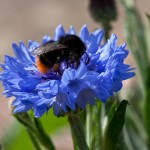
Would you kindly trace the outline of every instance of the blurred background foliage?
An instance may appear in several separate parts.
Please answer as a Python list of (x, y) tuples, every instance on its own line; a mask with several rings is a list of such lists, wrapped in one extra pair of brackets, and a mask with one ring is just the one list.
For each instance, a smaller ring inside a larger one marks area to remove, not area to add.
[[(25, 129), (19, 122), (14, 122), (11, 126), (11, 127), (4, 136), (2, 143), (3, 143), (3, 148), (7, 150), (13, 150), (18, 149), (16, 150), (23, 149), (34, 149), (29, 137)], [(59, 129), (67, 125), (67, 119), (66, 117), (62, 118), (58, 118), (54, 116), (52, 110), (50, 110), (49, 113), (43, 116), (39, 119), (43, 125), (43, 129), (44, 128), (46, 133), (51, 134), (52, 134), (57, 131), (59, 131)]]
[[(150, 12), (145, 12), (144, 19), (136, 5), (136, 1), (130, 0), (122, 0), (118, 1), (112, 0), (90, 0), (85, 2), (81, 5), (81, 1), (77, 0), (76, 2), (70, 1), (63, 3), (59, 1), (53, 3), (49, 1), (47, 5), (43, 5), (43, 2), (36, 1), (35, 3), (39, 2), (39, 5), (30, 6), (28, 2), (25, 4), (26, 10), (25, 14), (21, 9), (22, 18), (20, 23), (16, 16), (11, 18), (12, 24), (18, 23), (21, 26), (26, 28), (25, 24), (32, 24), (32, 20), (24, 23), (23, 19), (27, 21), (25, 16), (35, 14), (34, 8), (38, 7), (39, 13), (36, 21), (34, 24), (35, 28), (27, 26), (26, 33), (23, 32), (24, 40), (31, 38), (37, 40), (42, 34), (47, 33), (50, 27), (50, 35), (54, 28), (50, 24), (54, 25), (53, 18), (55, 21), (56, 25), (60, 23), (64, 24), (66, 26), (72, 25), (78, 29), (85, 23), (88, 22), (90, 30), (100, 27), (104, 28), (105, 32), (105, 39), (107, 39), (112, 32), (123, 34), (128, 47), (135, 61), (128, 60), (134, 64), (136, 75), (136, 80), (132, 80), (127, 87), (125, 84), (126, 91), (119, 95), (116, 95), (109, 100), (105, 106), (101, 103), (97, 103), (95, 107), (87, 106), (86, 113), (87, 114), (85, 124), (86, 139), (91, 150), (110, 150), (114, 148), (109, 147), (110, 143), (117, 143), (117, 150), (150, 150), (150, 120), (149, 116), (150, 112), (150, 59), (149, 45), (150, 37)], [(33, 149), (33, 146), (23, 126), (16, 121), (6, 123), (8, 130), (0, 134), (0, 143), (2, 143), (2, 148), (8, 150)], [(66, 128), (65, 132), (69, 133), (68, 128), (67, 117), (61, 118), (56, 118), (50, 110), (48, 114), (46, 114), (42, 117), (40, 119), (46, 132), (52, 136), (52, 139), (56, 145), (63, 139), (65, 134), (61, 129)], [(62, 150), (73, 149), (71, 139), (69, 142), (63, 141), (65, 147), (59, 145), (55, 148)], [(120, 28), (120, 24), (115, 28), (116, 23), (117, 25), (119, 15), (120, 6), (124, 15), (122, 20), (123, 24)], [(121, 99), (125, 97), (129, 102), (129, 104), (126, 111), (126, 102), (124, 101), (120, 103)], [(113, 134), (112, 130), (117, 130), (116, 137), (110, 138), (109, 136)], [(9, 40), (11, 42), (20, 39), (20, 35), (14, 40), (12, 35)], [(60, 18), (55, 19), (55, 13), (60, 13), (61, 20)], [(11, 7), (11, 2), (5, 4), (13, 11), (15, 11)], [(122, 115), (118, 116), (120, 120), (118, 124), (116, 116), (118, 112)], [(79, 7), (81, 11), (80, 14), (76, 11), (74, 7)], [(18, 34), (21, 30), (18, 28), (13, 34)], [(44, 26), (39, 27), (40, 25), (37, 20), (41, 21)], [(2, 123), (6, 120), (0, 119), (0, 128)], [(69, 16), (69, 14), (62, 16), (61, 15), (71, 11)], [(48, 18), (46, 23), (42, 17)], [(41, 29), (38, 34), (36, 29)], [(33, 30), (35, 35), (30, 35)], [(19, 14), (15, 14), (19, 19)], [(4, 18), (8, 14), (3, 14)], [(21, 2), (15, 1), (21, 5)], [(9, 24), (8, 27), (8, 32), (10, 29)], [(51, 7), (55, 6), (55, 10)], [(64, 19), (68, 16), (68, 20)], [(1, 55), (2, 58), (5, 51)], [(50, 12), (47, 10), (51, 8)], [(76, 20), (72, 18), (75, 16)], [(58, 133), (57, 137), (54, 136)], [(150, 2), (146, 3), (150, 5)], [(46, 14), (43, 17), (42, 14)], [(4, 37), (0, 37), (1, 40)], [(118, 33), (123, 31), (123, 33)], [(5, 113), (5, 109), (3, 113)]]

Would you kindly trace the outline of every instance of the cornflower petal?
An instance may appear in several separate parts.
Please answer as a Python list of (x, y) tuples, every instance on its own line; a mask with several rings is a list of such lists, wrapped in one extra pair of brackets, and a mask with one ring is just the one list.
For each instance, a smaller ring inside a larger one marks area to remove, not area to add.
[(81, 28), (79, 36), (82, 40), (82, 41), (86, 43), (89, 39), (89, 32), (87, 26), (88, 25), (85, 25)]
[(30, 40), (28, 40), (28, 48), (29, 52), (31, 52), (36, 48), (40, 46), (40, 44), (34, 41)]
[(18, 47), (15, 43), (12, 44), (12, 48), (15, 55), (17, 59), (20, 63), (24, 63), (26, 65), (32, 65), (33, 63), (33, 62), (28, 50), (27, 51), (27, 47), (21, 42), (20, 42)]
[(76, 102), (77, 100), (77, 105), (81, 108), (85, 108), (87, 104), (89, 104), (94, 105), (95, 103), (95, 97), (96, 99), (95, 95), (94, 90), (93, 90), (90, 88), (86, 88), (80, 92), (78, 96)]
[(65, 35), (65, 31), (62, 25), (58, 25), (56, 29), (55, 30), (54, 36), (54, 40), (58, 40), (60, 36), (61, 36)]
[(69, 34), (75, 35), (76, 33), (76, 32), (73, 26), (70, 26), (68, 33)]
[(102, 40), (104, 35), (104, 31), (99, 29), (100, 30), (96, 30), (89, 35), (89, 42), (87, 48), (88, 53), (93, 54), (95, 54), (97, 52), (99, 45), (100, 47), (100, 43)]
[(49, 36), (47, 35), (45, 35), (42, 39), (42, 44), (44, 44), (49, 41), (53, 39)]

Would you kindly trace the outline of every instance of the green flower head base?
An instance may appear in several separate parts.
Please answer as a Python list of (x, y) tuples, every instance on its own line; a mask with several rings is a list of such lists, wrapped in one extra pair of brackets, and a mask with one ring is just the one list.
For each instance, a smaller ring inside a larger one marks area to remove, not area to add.
[[(52, 70), (45, 74), (40, 73), (37, 69), (35, 65), (35, 56), (31, 54), (34, 49), (41, 45), (36, 42), (29, 40), (27, 48), (21, 41), (18, 45), (12, 43), (12, 48), (16, 57), (6, 56), (4, 58), (4, 64), (1, 64), (3, 71), (0, 75), (0, 80), (2, 81), (4, 88), (4, 94), (8, 97), (14, 96), (15, 100), (13, 101), (12, 106), (14, 106), (14, 113), (25, 112), (31, 109), (34, 111), (34, 116), (39, 117), (41, 116), (50, 109), (53, 108), (54, 114), (58, 116), (77, 111), (85, 108), (87, 104), (94, 105), (96, 98), (105, 103), (108, 98), (113, 95), (114, 92), (118, 92), (122, 87), (122, 81), (132, 77), (136, 74), (132, 72), (133, 68), (130, 68), (130, 65), (124, 64), (124, 60), (127, 56), (128, 52), (125, 48), (127, 44), (123, 44), (119, 46), (116, 46), (117, 37), (113, 33), (110, 38), (105, 44), (101, 44), (102, 38), (103, 40), (104, 31), (100, 29), (96, 30), (90, 34), (85, 24), (80, 31), (79, 36), (85, 45), (86, 49), (86, 56), (84, 55), (82, 56), (78, 67), (72, 67), (70, 66), (63, 68), (64, 65), (60, 65), (60, 70), (63, 70), (61, 74), (56, 73)], [(54, 37), (44, 36), (42, 40), (42, 44), (47, 42), (51, 40), (56, 41), (62, 36), (69, 34), (76, 34), (75, 30), (72, 26), (67, 33), (64, 30), (63, 26), (59, 25), (55, 30)], [(89, 59), (88, 63), (85, 63), (87, 59), (87, 54)], [(63, 64), (66, 63), (64, 58)]]

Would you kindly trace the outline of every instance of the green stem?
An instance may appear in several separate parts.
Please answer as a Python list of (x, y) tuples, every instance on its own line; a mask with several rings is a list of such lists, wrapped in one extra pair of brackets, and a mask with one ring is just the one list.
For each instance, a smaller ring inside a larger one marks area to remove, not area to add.
[(37, 150), (41, 150), (41, 149), (38, 142), (37, 141), (35, 137), (29, 129), (27, 127), (27, 132), (32, 142), (32, 144), (33, 144), (35, 149)]
[(68, 119), (70, 126), (72, 134), (78, 146), (79, 150), (89, 150), (89, 149), (86, 143), (85, 136), (83, 128), (82, 123), (78, 115), (70, 115), (69, 114)]
[(34, 146), (35, 146), (38, 150), (37, 145), (35, 145), (35, 142), (33, 138), (37, 137), (36, 138), (38, 139), (39, 143), (40, 143), (48, 150), (55, 150), (55, 148), (50, 138), (45, 132), (42, 126), (42, 125), (39, 120), (35, 118), (34, 121), (33, 123), (33, 121), (28, 113), (19, 113), (15, 115), (14, 115), (19, 122), (25, 127), (26, 127), (28, 133)]
[(102, 22), (102, 25), (105, 32), (105, 41), (107, 41), (109, 37), (110, 31), (112, 28), (109, 21), (105, 21), (107, 22)]
[(35, 133), (36, 135), (36, 129), (31, 118), (28, 113), (24, 112), (25, 113), (19, 113), (14, 115), (15, 118), (25, 127), (29, 130)]
[(78, 150), (78, 146), (74, 137), (73, 133), (71, 132), (73, 143), (74, 150)]
[(45, 132), (40, 121), (38, 120), (40, 119), (34, 118), (35, 124), (38, 131), (37, 137), (38, 135), (39, 140), (42, 144), (47, 150), (55, 150), (55, 148), (51, 139)]

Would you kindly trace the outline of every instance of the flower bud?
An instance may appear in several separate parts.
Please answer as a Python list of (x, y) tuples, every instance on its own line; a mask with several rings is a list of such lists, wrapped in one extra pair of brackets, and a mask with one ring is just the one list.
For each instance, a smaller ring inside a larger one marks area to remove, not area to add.
[(116, 20), (117, 16), (117, 14), (116, 5), (114, 0), (90, 0), (89, 8), (91, 15), (96, 22), (100, 22), (102, 23), (109, 22), (115, 20)]

